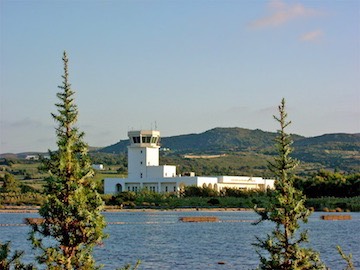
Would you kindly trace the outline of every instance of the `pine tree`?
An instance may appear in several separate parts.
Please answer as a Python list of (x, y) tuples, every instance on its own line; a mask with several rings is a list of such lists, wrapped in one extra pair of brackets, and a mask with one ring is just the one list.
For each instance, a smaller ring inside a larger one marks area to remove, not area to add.
[[(292, 123), (287, 121), (287, 114), (285, 110), (285, 101), (283, 98), (279, 109), (280, 117), (274, 116), (275, 120), (280, 123), (280, 129), (276, 138), (276, 144), (278, 155), (273, 162), (269, 162), (269, 169), (273, 172), (277, 179), (275, 182), (275, 194), (274, 203), (268, 208), (263, 211), (255, 210), (260, 215), (260, 219), (256, 224), (268, 220), (275, 223), (275, 229), (263, 240), (258, 237), (255, 246), (266, 251), (257, 250), (260, 260), (259, 269), (280, 269), (284, 270), (309, 269), (327, 269), (321, 261), (318, 253), (309, 248), (300, 247), (302, 243), (308, 242), (308, 231), (296, 232), (300, 228), (299, 221), (306, 223), (311, 212), (304, 206), (305, 198), (302, 192), (294, 188), (294, 169), (298, 166), (298, 161), (292, 159), (290, 155), (293, 152), (291, 136), (284, 131)], [(268, 252), (268, 256), (263, 255)]]
[(58, 113), (51, 115), (58, 124), (56, 130), (58, 151), (49, 151), (50, 159), (43, 161), (43, 166), (50, 174), (46, 186), (47, 199), (39, 211), (43, 219), (39, 222), (33, 223), (30, 238), (35, 249), (41, 250), (38, 259), (39, 263), (47, 265), (47, 269), (97, 269), (92, 253), (93, 247), (101, 242), (105, 236), (103, 232), (105, 221), (101, 213), (103, 202), (100, 196), (96, 191), (95, 184), (92, 179), (93, 172), (88, 154), (88, 146), (83, 141), (84, 133), (80, 132), (75, 126), (78, 116), (77, 107), (74, 103), (74, 93), (71, 89), (68, 78), (68, 59), (65, 51), (63, 55), (64, 72), (62, 85), (58, 87), (63, 90), (57, 94), (60, 102), (56, 104)]

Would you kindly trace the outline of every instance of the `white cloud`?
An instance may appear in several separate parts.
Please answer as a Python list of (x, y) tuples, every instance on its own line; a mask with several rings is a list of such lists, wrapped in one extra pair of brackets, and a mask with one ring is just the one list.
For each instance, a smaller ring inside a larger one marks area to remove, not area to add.
[(250, 23), (250, 28), (255, 28), (274, 27), (282, 25), (290, 21), (300, 18), (315, 16), (321, 14), (317, 10), (308, 8), (301, 4), (288, 4), (280, 0), (274, 0), (269, 2), (268, 9), (270, 12), (270, 14), (262, 18), (256, 20)]
[(316, 30), (314, 31), (308, 32), (300, 36), (300, 40), (303, 41), (307, 42), (308, 41), (312, 42), (320, 40), (323, 35), (323, 32), (320, 30)]

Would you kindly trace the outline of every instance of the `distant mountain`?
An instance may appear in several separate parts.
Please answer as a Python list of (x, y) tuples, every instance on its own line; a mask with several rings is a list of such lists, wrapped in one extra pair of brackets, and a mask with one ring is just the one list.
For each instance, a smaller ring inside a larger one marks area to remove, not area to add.
[(24, 159), (28, 156), (43, 156), (48, 154), (49, 153), (39, 152), (23, 152), (21, 153), (6, 153), (0, 154), (0, 158), (13, 159)]
[(303, 162), (315, 163), (319, 163), (329, 168), (338, 168), (349, 171), (354, 170), (360, 171), (360, 134), (353, 134), (337, 133), (335, 134), (325, 134), (325, 135), (308, 138), (294, 142), (294, 157), (295, 157)]
[[(268, 132), (257, 129), (253, 130), (235, 127), (233, 128), (216, 128), (197, 134), (188, 134), (161, 138), (161, 147), (166, 148), (170, 148), (172, 152), (183, 153), (213, 153), (215, 154), (232, 151), (260, 151), (262, 152), (270, 150), (274, 145), (274, 140), (276, 136), (276, 132)], [(298, 151), (311, 151), (315, 149), (322, 150), (360, 151), (360, 134), (354, 134), (337, 133), (333, 134), (326, 134), (314, 137), (306, 137), (295, 134), (291, 134), (294, 146)], [(129, 144), (129, 140), (121, 140), (120, 142), (97, 150), (99, 152), (119, 154), (120, 153), (125, 153)]]
[[(172, 152), (183, 153), (222, 153), (232, 151), (253, 151), (262, 150), (271, 147), (273, 144), (276, 133), (261, 131), (263, 130), (252, 130), (234, 127), (236, 128), (216, 128), (197, 134), (191, 134), (174, 136), (161, 138), (161, 147), (166, 148), (170, 148)], [(126, 152), (130, 140), (123, 140), (115, 144), (101, 149), (100, 152), (111, 153), (119, 153)], [(294, 135), (293, 139), (298, 140), (304, 138), (304, 137), (298, 135)]]
[[(170, 149), (171, 154), (224, 154), (246, 153), (255, 155), (261, 153), (264, 157), (276, 154), (274, 147), (275, 132), (266, 132), (258, 129), (252, 130), (234, 127), (236, 128), (216, 128), (197, 134), (191, 134), (167, 137), (161, 138), (161, 147)], [(302, 162), (311, 163), (316, 167), (322, 166), (328, 168), (339, 168), (350, 171), (353, 171), (360, 167), (360, 134), (351, 134), (338, 133), (334, 134), (326, 134), (319, 136), (308, 138), (300, 135), (292, 134), (293, 144), (295, 150), (293, 156)], [(118, 154), (121, 153), (126, 153), (129, 140), (122, 140), (120, 142), (98, 150), (98, 152)]]
[[(274, 146), (275, 132), (267, 132), (258, 129), (254, 130), (235, 127), (233, 128), (216, 128), (197, 134), (188, 134), (161, 138), (161, 147), (170, 149), (165, 156), (180, 156), (191, 154), (198, 155), (205, 154), (209, 155), (226, 154), (229, 156), (239, 157), (239, 155), (251, 157), (255, 160), (264, 160), (272, 158), (276, 153)], [(326, 168), (334, 169), (337, 168), (350, 172), (359, 171), (360, 165), (360, 134), (354, 134), (337, 133), (333, 134), (326, 134), (314, 137), (308, 137), (292, 134), (294, 150), (293, 156), (313, 169)], [(116, 154), (126, 153), (129, 140), (123, 140), (112, 145), (102, 148), (90, 148), (91, 154), (102, 153)], [(15, 155), (19, 158), (24, 158), (28, 155), (38, 154), (29, 152)], [(2, 154), (0, 157), (14, 157), (14, 154)], [(223, 164), (222, 166), (236, 166), (236, 160), (230, 165)], [(241, 164), (242, 168), (247, 164)]]

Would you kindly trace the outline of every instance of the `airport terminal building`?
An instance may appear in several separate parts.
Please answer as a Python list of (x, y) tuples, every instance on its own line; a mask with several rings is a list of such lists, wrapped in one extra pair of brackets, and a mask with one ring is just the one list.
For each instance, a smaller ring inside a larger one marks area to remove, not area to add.
[(195, 176), (194, 172), (187, 176), (183, 176), (177, 174), (175, 165), (159, 165), (160, 132), (153, 130), (142, 130), (138, 131), (129, 131), (128, 134), (130, 141), (128, 148), (128, 178), (105, 178), (104, 183), (104, 194), (113, 194), (124, 191), (132, 191), (136, 192), (144, 189), (148, 189), (155, 192), (179, 192), (187, 186), (193, 185), (201, 187), (208, 187), (219, 191), (224, 188), (255, 189), (265, 190), (274, 188), (274, 179), (265, 179), (261, 177), (239, 176)]

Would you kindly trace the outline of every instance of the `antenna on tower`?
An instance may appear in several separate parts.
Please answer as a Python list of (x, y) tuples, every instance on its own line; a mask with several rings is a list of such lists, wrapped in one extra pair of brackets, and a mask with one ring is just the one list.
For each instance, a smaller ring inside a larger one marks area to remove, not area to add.
[(157, 130), (157, 123), (155, 119), (155, 130)]

